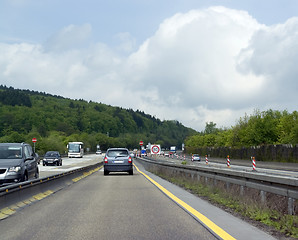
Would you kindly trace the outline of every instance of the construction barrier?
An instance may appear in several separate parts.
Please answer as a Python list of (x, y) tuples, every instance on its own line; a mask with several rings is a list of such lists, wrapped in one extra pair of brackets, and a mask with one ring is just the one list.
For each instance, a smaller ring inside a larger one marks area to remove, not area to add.
[(206, 154), (205, 157), (206, 163), (208, 166), (208, 158)]
[(252, 158), (253, 171), (256, 171), (256, 166), (255, 157), (252, 157)]
[(230, 159), (228, 154), (227, 159), (227, 167), (230, 168)]

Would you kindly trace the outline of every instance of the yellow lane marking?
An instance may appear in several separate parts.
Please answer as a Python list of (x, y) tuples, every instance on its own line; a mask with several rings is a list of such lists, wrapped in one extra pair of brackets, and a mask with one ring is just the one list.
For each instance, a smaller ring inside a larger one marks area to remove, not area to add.
[(134, 163), (134, 165), (138, 172), (139, 172), (151, 182), (156, 186), (165, 194), (175, 202), (181, 206), (197, 218), (201, 222), (217, 235), (221, 238), (225, 240), (237, 240), (234, 238), (206, 217), (202, 214), (180, 199), (173, 194), (162, 186), (147, 175), (138, 169), (138, 168)]
[(47, 191), (42, 193), (40, 193), (31, 197), (30, 198), (12, 205), (8, 207), (1, 209), (0, 210), (0, 220), (4, 219), (12, 215), (19, 209), (39, 200), (41, 200), (46, 197), (52, 194), (54, 192), (50, 190)]
[(103, 166), (99, 166), (101, 167), (98, 167), (94, 169), (87, 172), (84, 172), (83, 175), (76, 178), (72, 179), (73, 182), (77, 182), (82, 179), (90, 175), (95, 172), (100, 170)]

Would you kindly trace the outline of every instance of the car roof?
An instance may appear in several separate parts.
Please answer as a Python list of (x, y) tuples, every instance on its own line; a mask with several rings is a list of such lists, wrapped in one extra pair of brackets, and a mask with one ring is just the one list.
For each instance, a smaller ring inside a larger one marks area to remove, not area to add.
[(4, 146), (15, 146), (28, 145), (27, 143), (0, 143), (0, 147), (1, 145)]
[(108, 151), (113, 150), (127, 150), (128, 152), (128, 149), (126, 148), (109, 148)]

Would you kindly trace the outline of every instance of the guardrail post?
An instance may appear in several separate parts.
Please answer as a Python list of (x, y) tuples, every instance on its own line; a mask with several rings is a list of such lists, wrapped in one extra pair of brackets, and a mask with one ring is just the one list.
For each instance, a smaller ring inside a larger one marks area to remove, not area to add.
[(205, 177), (205, 183), (208, 184), (208, 177)]
[(288, 200), (288, 214), (290, 215), (294, 215), (294, 202), (295, 200), (293, 198), (289, 197)]
[(213, 185), (214, 183), (214, 186), (217, 186), (217, 181), (214, 177)]
[(263, 205), (266, 201), (266, 192), (262, 190), (260, 191), (261, 201)]
[(240, 195), (243, 196), (244, 194), (244, 186), (242, 184), (240, 187)]

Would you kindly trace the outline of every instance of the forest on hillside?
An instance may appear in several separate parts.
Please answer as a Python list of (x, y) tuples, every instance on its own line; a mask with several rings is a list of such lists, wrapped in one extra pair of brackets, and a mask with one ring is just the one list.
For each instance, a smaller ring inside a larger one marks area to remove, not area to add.
[(287, 111), (276, 111), (269, 109), (269, 110), (260, 112), (258, 109), (250, 116), (245, 115), (244, 117), (240, 119), (236, 125), (228, 129), (220, 129), (216, 127), (216, 123), (210, 122), (206, 124), (205, 131), (192, 136), (188, 137), (185, 143), (187, 153), (198, 152), (203, 155), (224, 158), (228, 155), (233, 158), (249, 160), (253, 155), (260, 161), (295, 162), (293, 163), (298, 163), (298, 112), (296, 111), (290, 113)]
[(298, 144), (298, 112), (296, 111), (290, 113), (287, 111), (270, 110), (260, 112), (259, 110), (255, 110), (251, 116), (245, 115), (242, 119), (241, 117), (236, 125), (228, 129), (221, 129), (216, 127), (216, 123), (210, 122), (206, 124), (205, 131), (189, 137), (186, 141), (186, 146), (191, 147), (246, 147), (277, 144), (285, 144), (294, 145)]
[(168, 148), (173, 145), (180, 148), (186, 137), (196, 134), (195, 130), (185, 127), (179, 121), (165, 120), (163, 121), (139, 110), (125, 109), (91, 101), (88, 102), (82, 99), (76, 100), (54, 95), (28, 90), (21, 90), (0, 85), (0, 142), (31, 142), (32, 138), (37, 138), (36, 147), (37, 152), (41, 154), (49, 150), (57, 150), (64, 154), (66, 150), (67, 141), (82, 141), (90, 151), (95, 151), (98, 144), (104, 150), (110, 147), (126, 147), (131, 149), (140, 147), (138, 146), (140, 139), (146, 143), (160, 144), (164, 148)]

